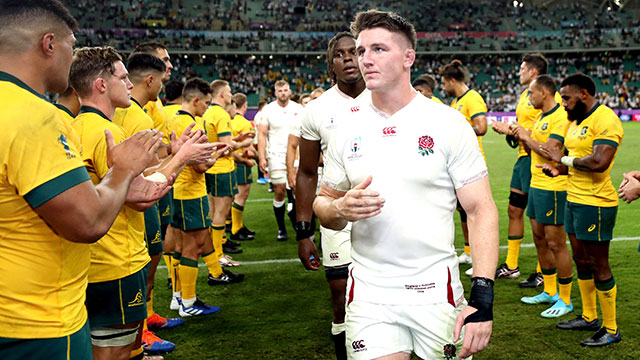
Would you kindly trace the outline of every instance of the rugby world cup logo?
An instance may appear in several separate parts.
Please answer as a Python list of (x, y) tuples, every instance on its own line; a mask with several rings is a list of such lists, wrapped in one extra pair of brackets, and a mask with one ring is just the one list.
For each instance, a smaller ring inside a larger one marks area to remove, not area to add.
[(352, 144), (351, 149), (353, 153), (355, 153), (360, 149), (361, 145), (361, 137), (356, 137), (352, 142)]
[(426, 135), (419, 138), (418, 143), (419, 148), (418, 151), (422, 156), (429, 155), (434, 153), (433, 146), (434, 148), (434, 143), (433, 138), (427, 135)]

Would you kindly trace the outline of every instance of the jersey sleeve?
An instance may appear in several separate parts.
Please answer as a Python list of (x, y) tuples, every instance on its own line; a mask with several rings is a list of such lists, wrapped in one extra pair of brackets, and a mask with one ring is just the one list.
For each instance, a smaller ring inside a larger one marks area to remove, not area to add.
[(322, 185), (323, 185), (331, 189), (345, 192), (351, 189), (351, 184), (348, 178), (345, 168), (342, 154), (345, 146), (345, 138), (337, 134), (332, 137), (328, 147), (327, 154), (323, 159), (324, 163), (324, 170), (322, 178)]
[(623, 134), (623, 130), (620, 119), (612, 112), (608, 112), (594, 124), (596, 124), (594, 131), (594, 138), (593, 145), (609, 145), (614, 147), (618, 147), (622, 140)]
[(447, 167), (449, 175), (451, 178), (455, 189), (458, 189), (474, 182), (488, 175), (487, 167), (481, 152), (479, 146), (475, 133), (470, 125), (461, 117), (457, 123), (460, 129), (452, 133), (454, 137), (451, 142), (450, 148), (448, 152)]
[(52, 111), (43, 122), (38, 134), (27, 134), (27, 132), (17, 131), (9, 143), (6, 167), (8, 180), (32, 207), (36, 208), (61, 193), (81, 183), (90, 179), (75, 141), (69, 141), (77, 138), (73, 131), (56, 112)]
[(564, 143), (564, 139), (570, 125), (570, 123), (567, 118), (566, 112), (561, 109), (556, 110), (558, 111), (562, 111), (562, 115), (556, 116), (550, 125), (551, 128), (549, 138), (552, 138)]
[(230, 117), (226, 112), (224, 114), (220, 113), (219, 119), (217, 119), (217, 134), (219, 138), (224, 136), (228, 136), (232, 135), (232, 132), (230, 124)]
[(484, 99), (478, 94), (476, 92), (475, 95), (468, 104), (469, 114), (471, 120), (472, 120), (479, 116), (486, 115), (487, 109)]
[(314, 141), (321, 141), (318, 130), (315, 126), (315, 117), (313, 109), (316, 107), (314, 105), (308, 104), (303, 113), (301, 122), (300, 127), (300, 134), (299, 136), (307, 140)]

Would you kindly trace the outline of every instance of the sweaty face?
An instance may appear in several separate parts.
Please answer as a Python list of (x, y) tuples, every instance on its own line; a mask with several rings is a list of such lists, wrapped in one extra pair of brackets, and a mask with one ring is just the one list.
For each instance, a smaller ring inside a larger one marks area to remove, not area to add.
[(408, 42), (402, 35), (391, 32), (383, 28), (373, 28), (364, 30), (359, 35), (356, 44), (359, 67), (368, 89), (373, 90), (379, 90), (391, 87), (398, 81), (405, 71), (405, 54), (410, 50)]
[(166, 49), (158, 48), (155, 55), (159, 58), (164, 62), (166, 67), (166, 71), (162, 79), (162, 82), (165, 83), (170, 80), (171, 71), (173, 67), (170, 61), (170, 57), (167, 50)]
[(565, 86), (560, 89), (560, 94), (562, 98), (562, 104), (566, 111), (569, 120), (577, 120), (578, 122), (582, 121), (585, 117), (587, 112), (587, 108), (586, 104), (582, 101), (581, 96), (581, 90), (574, 86)]
[(540, 109), (543, 107), (544, 97), (544, 90), (536, 85), (536, 81), (533, 81), (530, 85), (528, 91), (529, 89), (529, 99), (532, 106), (536, 109)]
[(362, 76), (358, 67), (358, 58), (356, 52), (355, 40), (349, 37), (343, 37), (338, 40), (333, 53), (333, 60), (332, 58), (334, 72), (338, 81), (345, 83), (353, 83), (362, 80)]
[(275, 89), (276, 97), (279, 102), (284, 103), (288, 100), (291, 94), (291, 90), (288, 84), (281, 87)]
[(116, 71), (107, 80), (107, 94), (113, 106), (118, 107), (126, 108), (131, 105), (130, 96), (130, 92), (134, 85), (129, 80), (127, 71), (124, 65), (121, 61), (117, 61), (114, 65)]

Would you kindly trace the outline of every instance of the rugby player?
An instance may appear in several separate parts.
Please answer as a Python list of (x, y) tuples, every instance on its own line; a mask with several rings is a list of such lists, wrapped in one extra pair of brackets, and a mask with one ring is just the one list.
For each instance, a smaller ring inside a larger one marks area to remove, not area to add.
[[(372, 10), (357, 15), (352, 27), (356, 41), (359, 66), (373, 103), (346, 111), (340, 129), (333, 135), (328, 151), (320, 192), (314, 201), (313, 209), (323, 225), (335, 230), (342, 230), (352, 220), (352, 261), (347, 289), (346, 330), (349, 358), (358, 359), (386, 358), (409, 359), (412, 351), (420, 358), (467, 357), (484, 349), (488, 343), (492, 327), (493, 278), (498, 255), (498, 214), (492, 199), (486, 166), (473, 130), (459, 112), (420, 96), (410, 85), (410, 71), (415, 59), (416, 35), (412, 25), (397, 14)], [(474, 260), (474, 272), (469, 306), (465, 302), (459, 276), (457, 256), (454, 250), (453, 215), (456, 204), (456, 196), (467, 212)], [(407, 166), (418, 171), (406, 172)], [(395, 127), (393, 132), (385, 129)]]
[[(543, 172), (552, 177), (568, 173), (567, 204), (565, 222), (565, 230), (569, 236), (573, 255), (578, 273), (578, 282), (582, 300), (583, 312), (574, 319), (557, 323), (557, 328), (571, 330), (592, 330), (596, 333), (580, 342), (584, 346), (602, 346), (621, 341), (621, 335), (616, 322), (616, 306), (617, 286), (609, 265), (608, 256), (619, 200), (611, 181), (610, 172), (624, 134), (620, 119), (612, 110), (595, 99), (596, 85), (588, 75), (577, 73), (566, 77), (559, 86), (563, 105), (570, 121), (566, 127), (564, 143), (568, 156), (558, 149), (549, 147), (540, 149), (546, 152), (546, 157), (560, 163), (555, 166), (548, 164), (542, 165)], [(598, 317), (596, 307), (596, 292), (600, 303), (602, 314), (602, 328)]]
[[(485, 135), (487, 130), (487, 123), (486, 116), (487, 108), (484, 100), (478, 92), (469, 88), (466, 84), (469, 80), (469, 76), (467, 71), (463, 66), (461, 61), (455, 59), (438, 70), (442, 78), (443, 88), (446, 94), (451, 97), (455, 97), (450, 106), (462, 113), (467, 121), (472, 127), (476, 135), (483, 158), (484, 156), (481, 137)], [(459, 264), (472, 264), (467, 223), (467, 215), (463, 207), (458, 204), (457, 208), (460, 214), (461, 225), (465, 243), (464, 247), (464, 251), (459, 257)], [(466, 271), (467, 276), (473, 273), (472, 267)]]
[(434, 77), (428, 74), (421, 74), (417, 79), (413, 81), (412, 85), (414, 89), (415, 89), (419, 92), (426, 97), (435, 101), (439, 103), (443, 103), (440, 99), (433, 95), (436, 88), (436, 81)]
[(70, 124), (80, 111), (80, 102), (77, 94), (73, 88), (70, 85), (64, 92), (60, 93), (57, 101), (55, 105), (62, 113), (65, 118)]
[(623, 174), (623, 180), (620, 185), (618, 193), (620, 198), (622, 198), (625, 202), (630, 203), (640, 197), (640, 171), (631, 171), (631, 172)]
[(165, 102), (164, 109), (166, 117), (169, 119), (175, 115), (180, 108), (182, 103), (182, 90), (184, 86), (184, 82), (177, 80), (171, 80), (166, 83), (164, 88), (165, 96)]
[[(554, 147), (562, 151), (564, 139), (564, 130), (568, 121), (566, 111), (555, 101), (556, 87), (553, 77), (547, 75), (540, 75), (529, 84), (529, 96), (531, 105), (542, 112), (540, 119), (536, 120), (531, 129), (531, 133), (519, 124), (510, 131), (521, 143), (531, 150), (531, 182), (529, 191), (527, 215), (530, 219), (536, 248), (544, 282), (544, 290), (541, 294), (531, 297), (523, 297), (521, 301), (528, 304), (539, 304), (544, 303), (553, 304), (550, 308), (542, 312), (541, 316), (549, 318), (559, 317), (573, 311), (571, 299), (572, 275), (572, 260), (566, 245), (566, 235), (563, 227), (565, 214), (567, 179), (565, 175), (550, 179), (537, 166), (551, 162), (541, 155), (540, 147)], [(559, 291), (555, 288), (558, 283)]]

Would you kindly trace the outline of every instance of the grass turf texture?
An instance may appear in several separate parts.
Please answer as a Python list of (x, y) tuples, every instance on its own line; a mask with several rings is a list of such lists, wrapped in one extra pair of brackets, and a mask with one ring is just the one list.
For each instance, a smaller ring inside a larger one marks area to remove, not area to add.
[[(334, 359), (334, 351), (330, 336), (331, 308), (329, 289), (322, 270), (315, 272), (305, 271), (297, 259), (297, 244), (288, 220), (289, 241), (276, 242), (276, 226), (272, 209), (272, 194), (267, 192), (268, 186), (254, 183), (245, 212), (245, 221), (248, 227), (257, 232), (255, 241), (242, 242), (243, 254), (234, 255), (235, 260), (250, 263), (231, 270), (247, 274), (244, 283), (211, 287), (206, 284), (206, 269), (200, 268), (197, 291), (199, 298), (212, 305), (222, 306), (219, 313), (203, 317), (187, 318), (185, 326), (158, 332), (159, 337), (176, 343), (176, 350), (165, 359)], [(529, 225), (525, 223), (525, 235), (519, 264), (522, 275), (518, 280), (496, 280), (493, 334), (488, 348), (473, 358), (478, 359), (640, 359), (640, 322), (638, 316), (640, 289), (638, 239), (611, 242), (610, 263), (618, 286), (617, 317), (623, 342), (602, 348), (583, 348), (579, 342), (592, 333), (559, 330), (555, 328), (556, 319), (544, 319), (538, 315), (549, 305), (527, 305), (520, 302), (520, 297), (537, 295), (543, 289), (519, 289), (517, 283), (535, 269), (537, 259)], [(483, 140), (494, 198), (500, 214), (500, 263), (506, 258), (507, 209), (510, 178), (517, 151), (508, 147), (503, 137), (489, 131)], [(618, 188), (624, 172), (640, 168), (636, 157), (640, 150), (640, 123), (624, 123), (625, 136), (612, 172), (613, 185)], [(621, 201), (613, 237), (624, 238), (640, 236), (640, 223), (638, 219), (639, 201), (629, 205)], [(178, 317), (177, 313), (169, 310), (170, 291), (166, 287), (166, 268), (160, 268), (156, 276), (155, 310), (163, 316)], [(567, 320), (582, 312), (575, 268), (572, 296), (575, 311), (560, 319)], [(459, 217), (456, 213), (456, 248), (462, 248), (463, 242), (459, 227)], [(470, 278), (461, 274), (467, 297), (470, 286)], [(289, 262), (264, 262), (283, 259)], [(464, 264), (461, 273), (469, 267)]]

